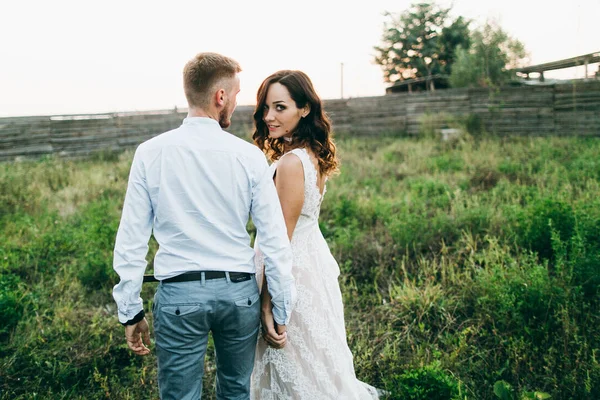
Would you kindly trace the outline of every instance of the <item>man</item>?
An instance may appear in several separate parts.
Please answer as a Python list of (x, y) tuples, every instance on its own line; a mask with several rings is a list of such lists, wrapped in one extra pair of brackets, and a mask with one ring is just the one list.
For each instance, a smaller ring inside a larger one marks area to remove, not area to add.
[(149, 331), (140, 296), (150, 235), (154, 234), (159, 246), (154, 262), (154, 276), (160, 281), (154, 300), (153, 310), (160, 395), (162, 399), (198, 399), (201, 395), (205, 356), (209, 331), (213, 334), (217, 365), (217, 398), (222, 399), (248, 399), (260, 317), (260, 300), (255, 276), (254, 254), (246, 227), (250, 214), (260, 236), (265, 239), (260, 248), (265, 254), (265, 273), (272, 298), (273, 314), (278, 327), (267, 326), (268, 334), (285, 341), (285, 326), (289, 320), (296, 294), (292, 273), (292, 254), (280, 205), (264, 154), (255, 146), (224, 131), (230, 124), (240, 86), (239, 74), (241, 67), (236, 61), (215, 53), (200, 53), (185, 65), (184, 72), (184, 88), (190, 111), (179, 128), (166, 132), (139, 145), (134, 156), (114, 251), (114, 268), (121, 278), (112, 291), (117, 304), (119, 320), (125, 327), (127, 343), (136, 355), (148, 355)]

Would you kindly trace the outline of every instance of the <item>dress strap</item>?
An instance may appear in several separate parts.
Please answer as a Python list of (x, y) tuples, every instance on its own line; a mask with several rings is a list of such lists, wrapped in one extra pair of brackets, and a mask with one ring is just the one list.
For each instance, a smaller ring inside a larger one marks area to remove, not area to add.
[(311, 182), (312, 184), (313, 178), (313, 174), (316, 180), (316, 178), (314, 166), (306, 149), (302, 148), (297, 148), (290, 151), (290, 153), (296, 154), (300, 159), (302, 163), (304, 171), (305, 182)]
[(301, 160), (304, 165), (307, 162), (311, 163), (310, 162), (310, 158), (307, 152), (304, 148), (296, 148), (292, 150), (288, 153), (293, 153), (297, 155)]

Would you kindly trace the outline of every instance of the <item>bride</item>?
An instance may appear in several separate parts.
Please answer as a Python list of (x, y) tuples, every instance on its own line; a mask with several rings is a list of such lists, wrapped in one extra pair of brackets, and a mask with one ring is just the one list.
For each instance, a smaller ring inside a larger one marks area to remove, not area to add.
[(274, 323), (269, 294), (262, 274), (264, 259), (260, 251), (260, 236), (256, 240), (256, 259), (259, 287), (261, 291), (263, 336), (259, 338), (251, 384), (251, 399), (378, 399), (376, 389), (356, 378), (352, 354), (347, 344), (343, 304), (338, 279), (340, 271), (319, 228), (318, 220), (320, 208), (326, 189), (326, 179), (338, 170), (336, 148), (330, 136), (331, 123), (322, 108), (322, 102), (316, 93), (309, 77), (301, 71), (282, 70), (268, 76), (259, 88), (254, 116), (255, 123), (254, 140), (272, 162), (270, 169), (277, 189), (294, 255), (293, 273), (296, 283), (298, 299), (288, 326), (278, 326)]

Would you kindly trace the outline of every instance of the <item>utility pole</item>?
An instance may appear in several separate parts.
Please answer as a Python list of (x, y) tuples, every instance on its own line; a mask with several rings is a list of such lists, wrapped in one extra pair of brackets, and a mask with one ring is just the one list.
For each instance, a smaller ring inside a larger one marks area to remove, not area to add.
[(341, 88), (340, 86), (341, 90), (341, 99), (345, 98), (344, 97), (343, 90), (343, 70), (344, 64), (342, 61), (341, 66)]

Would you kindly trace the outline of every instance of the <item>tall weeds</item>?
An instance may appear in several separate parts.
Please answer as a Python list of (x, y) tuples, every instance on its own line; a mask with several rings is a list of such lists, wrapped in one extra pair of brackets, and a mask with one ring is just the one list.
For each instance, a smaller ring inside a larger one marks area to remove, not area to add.
[[(600, 160), (600, 141), (588, 138), (491, 138), (480, 135), (445, 144), (433, 136), (421, 139), (383, 138), (339, 138), (342, 173), (329, 181), (319, 224), (341, 268), (348, 337), (358, 377), (388, 391), (391, 399), (495, 399), (500, 385), (514, 395), (536, 391), (550, 393), (553, 399), (600, 399), (600, 310)], [(111, 267), (113, 242), (118, 224), (132, 152), (80, 162), (54, 159), (0, 165), (0, 399), (157, 399), (155, 356), (137, 358), (127, 350), (110, 292), (117, 279)], [(209, 350), (204, 389), (206, 398), (214, 398), (214, 359)], [(155, 287), (147, 283), (142, 294), (149, 311)], [(148, 268), (157, 243), (152, 242)]]

